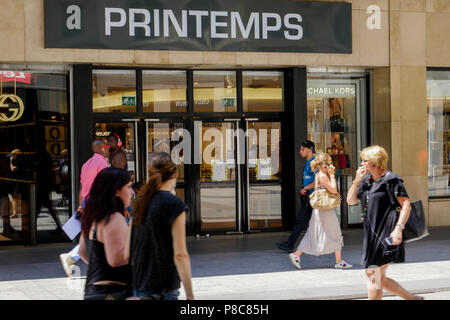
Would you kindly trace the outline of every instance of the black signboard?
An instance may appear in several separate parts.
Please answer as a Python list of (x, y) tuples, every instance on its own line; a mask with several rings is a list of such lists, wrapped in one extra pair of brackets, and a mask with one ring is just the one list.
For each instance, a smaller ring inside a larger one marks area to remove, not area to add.
[(45, 0), (45, 48), (54, 48), (127, 49), (132, 50), (190, 50), (213, 51), (337, 53), (352, 53), (352, 10), (351, 3), (333, 2), (313, 2), (274, 0), (93, 0)]

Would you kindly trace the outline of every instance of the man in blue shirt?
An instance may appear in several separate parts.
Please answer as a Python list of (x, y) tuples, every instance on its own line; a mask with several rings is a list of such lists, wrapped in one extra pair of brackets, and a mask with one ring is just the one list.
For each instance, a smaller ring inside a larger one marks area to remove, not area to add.
[(301, 145), (299, 154), (306, 159), (306, 162), (303, 169), (303, 186), (301, 190), (301, 206), (297, 215), (296, 221), (290, 236), (287, 241), (276, 244), (278, 248), (289, 253), (294, 252), (297, 241), (302, 231), (308, 226), (312, 211), (309, 201), (309, 196), (314, 190), (314, 184), (315, 174), (311, 168), (311, 163), (314, 158), (315, 146), (313, 142), (309, 140), (305, 140)]

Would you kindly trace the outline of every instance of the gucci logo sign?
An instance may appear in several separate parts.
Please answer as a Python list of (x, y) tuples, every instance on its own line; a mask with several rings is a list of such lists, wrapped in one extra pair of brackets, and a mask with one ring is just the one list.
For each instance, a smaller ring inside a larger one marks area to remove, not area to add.
[(24, 106), (23, 102), (19, 96), (11, 94), (4, 94), (0, 96), (0, 121), (8, 122), (13, 122), (19, 120), (22, 116), (24, 112)]

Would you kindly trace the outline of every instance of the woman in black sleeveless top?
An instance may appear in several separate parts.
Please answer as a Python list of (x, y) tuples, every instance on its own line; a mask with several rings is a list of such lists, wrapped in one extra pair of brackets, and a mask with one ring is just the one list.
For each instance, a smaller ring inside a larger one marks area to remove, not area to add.
[(131, 230), (125, 219), (124, 210), (130, 205), (133, 192), (129, 175), (127, 171), (119, 168), (105, 168), (97, 174), (91, 188), (82, 219), (82, 237), (80, 237), (80, 257), (89, 264), (87, 273), (84, 298), (87, 300), (122, 299), (132, 295), (131, 288), (132, 275), (129, 260), (130, 235)]
[[(354, 205), (361, 201), (364, 231), (362, 264), (366, 271), (368, 290), (368, 299), (373, 300), (382, 300), (383, 289), (408, 300), (422, 300), (422, 297), (413, 295), (392, 279), (386, 276), (386, 271), (391, 262), (400, 263), (405, 261), (405, 252), (402, 233), (409, 216), (411, 208), (409, 198), (401, 178), (394, 173), (387, 170), (388, 155), (385, 149), (379, 146), (373, 146), (363, 149), (360, 154), (362, 161), (347, 196), (347, 204)], [(401, 207), (400, 211), (392, 210), (394, 197)]]
[(132, 248), (134, 296), (143, 299), (177, 300), (179, 295), (180, 279), (183, 284), (186, 294), (186, 298), (190, 300), (194, 299), (191, 278), (190, 258), (186, 246), (185, 228), (187, 207), (184, 202), (172, 193), (176, 185), (176, 180), (178, 176), (177, 167), (172, 161), (169, 154), (162, 152), (153, 154), (149, 170), (150, 178), (138, 193), (135, 203), (135, 210)]

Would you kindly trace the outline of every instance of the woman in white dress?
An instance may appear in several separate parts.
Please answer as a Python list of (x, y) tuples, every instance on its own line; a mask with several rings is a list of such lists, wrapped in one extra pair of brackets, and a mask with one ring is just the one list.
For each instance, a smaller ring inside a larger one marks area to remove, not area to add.
[[(322, 210), (314, 209), (309, 224), (307, 231), (304, 237), (295, 252), (289, 254), (290, 261), (296, 268), (301, 269), (301, 255), (304, 253), (316, 256), (335, 253), (335, 268), (340, 269), (345, 269), (353, 267), (341, 258), (341, 251), (343, 244), (343, 239), (339, 223), (334, 209)], [(326, 188), (330, 192), (334, 194), (338, 194), (336, 180), (334, 175), (335, 171), (331, 158), (327, 153), (319, 153), (311, 164), (312, 170), (316, 172), (315, 181), (317, 188)]]

